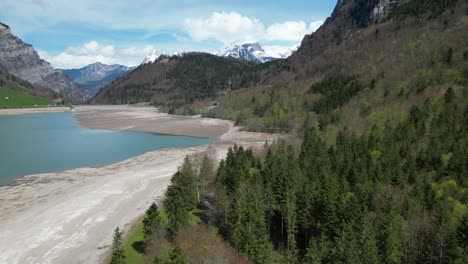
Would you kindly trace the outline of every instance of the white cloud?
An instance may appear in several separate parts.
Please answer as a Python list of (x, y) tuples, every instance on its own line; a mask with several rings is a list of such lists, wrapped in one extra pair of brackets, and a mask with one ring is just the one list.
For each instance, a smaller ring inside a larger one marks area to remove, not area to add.
[(142, 46), (138, 45), (140, 46), (130, 46), (121, 50), (119, 50), (119, 54), (124, 56), (137, 57), (145, 56), (155, 49), (156, 48), (152, 45), (146, 45)]
[(179, 42), (189, 42), (190, 40), (189, 38), (178, 34), (172, 34), (173, 37)]
[(90, 41), (80, 46), (67, 48), (65, 52), (72, 55), (81, 56), (94, 55), (98, 55), (100, 54), (108, 56), (112, 56), (115, 54), (115, 50), (113, 46), (110, 45), (104, 46), (101, 45), (95, 41)]
[(304, 35), (309, 33), (305, 22), (301, 21), (289, 21), (282, 23), (277, 23), (273, 24), (267, 28), (265, 38), (269, 40), (297, 41), (301, 40), (304, 36)]
[(227, 13), (223, 12), (219, 13), (215, 12), (209, 18), (186, 19), (185, 24), (185, 28), (187, 32), (194, 40), (199, 41), (210, 39), (216, 39), (226, 43), (237, 41), (244, 41), (248, 39), (253, 39), (258, 38), (259, 34), (263, 34), (264, 28), (263, 24), (258, 19), (246, 17), (234, 12)]
[(44, 51), (38, 51), (41, 58), (51, 63), (53, 67), (65, 69), (78, 68), (97, 62), (108, 64), (121, 64), (129, 66), (135, 66), (139, 64), (148, 53), (149, 53), (156, 48), (151, 45), (146, 45), (142, 46), (136, 45), (118, 49), (111, 45), (102, 45), (95, 41), (91, 41), (78, 46), (68, 47), (65, 51), (55, 55), (52, 55)]
[(281, 23), (275, 23), (267, 27), (258, 19), (247, 17), (235, 12), (213, 12), (210, 17), (200, 18), (189, 18), (185, 20), (184, 27), (189, 36), (196, 41), (201, 41), (209, 39), (216, 39), (226, 44), (251, 40), (262, 41), (260, 40), (279, 41), (287, 41), (296, 42), (301, 41), (305, 34), (309, 34), (315, 31), (324, 21), (312, 21), (308, 27), (305, 21), (288, 21)]
[(309, 33), (312, 33), (316, 31), (324, 22), (325, 21), (320, 20), (318, 21), (314, 21), (310, 23), (309, 28)]

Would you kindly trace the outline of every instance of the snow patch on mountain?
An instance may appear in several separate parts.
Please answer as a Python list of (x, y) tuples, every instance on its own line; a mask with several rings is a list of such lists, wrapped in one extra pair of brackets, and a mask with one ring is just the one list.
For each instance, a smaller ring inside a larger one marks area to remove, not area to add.
[(249, 61), (256, 63), (263, 63), (279, 59), (283, 59), (289, 57), (297, 48), (297, 46), (292, 47), (274, 46), (265, 46), (264, 48), (257, 42), (247, 42), (249, 43), (236, 44), (226, 47), (223, 51), (219, 51), (216, 55), (223, 57), (229, 57)]
[(146, 64), (153, 63), (163, 55), (162, 53), (155, 49), (156, 50), (154, 50), (146, 56), (141, 64)]
[(273, 46), (265, 46), (263, 47), (266, 53), (270, 56), (274, 58), (283, 59), (287, 58), (292, 55), (292, 53), (296, 51), (298, 49), (299, 45), (295, 45), (290, 47), (284, 46), (277, 46), (271, 45)]

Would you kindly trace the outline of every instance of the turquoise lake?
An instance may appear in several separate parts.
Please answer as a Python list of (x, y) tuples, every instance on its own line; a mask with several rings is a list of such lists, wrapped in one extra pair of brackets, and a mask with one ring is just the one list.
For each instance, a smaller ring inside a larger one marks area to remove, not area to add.
[(92, 130), (79, 126), (78, 121), (74, 118), (72, 113), (50, 113), (46, 114), (35, 114), (0, 116), (0, 185), (10, 184), (15, 177), (26, 175), (60, 171), (82, 167), (94, 167), (108, 165), (155, 150), (172, 147), (189, 147), (211, 143), (210, 139), (197, 138), (181, 136), (160, 135), (136, 132), (118, 131)]

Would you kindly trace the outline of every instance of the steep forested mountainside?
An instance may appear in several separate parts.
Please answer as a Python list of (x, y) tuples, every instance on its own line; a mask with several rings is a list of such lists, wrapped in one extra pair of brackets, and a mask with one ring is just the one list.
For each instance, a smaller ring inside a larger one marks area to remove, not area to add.
[[(262, 86), (258, 85), (230, 93), (219, 99), (216, 108), (202, 108), (197, 104), (192, 106), (193, 112), (233, 119), (253, 130), (280, 130), (287, 131), (300, 129), (304, 125), (319, 125), (324, 129), (336, 132), (345, 127), (353, 131), (361, 131), (376, 125), (383, 126), (387, 121), (396, 122), (404, 119), (413, 105), (421, 105), (427, 99), (433, 100), (441, 97), (448, 87), (452, 86), (458, 93), (462, 93), (466, 86), (468, 76), (467, 53), (468, 36), (466, 32), (468, 26), (466, 1), (460, 0), (447, 5), (442, 13), (438, 5), (434, 6), (435, 13), (431, 12), (423, 4), (419, 11), (405, 12), (414, 3), (410, 2), (394, 9), (380, 22), (373, 22), (362, 28), (355, 28), (351, 18), (342, 23), (338, 10), (316, 33), (305, 37), (300, 49), (287, 60), (265, 65), (260, 75)], [(315, 104), (322, 100), (333, 101), (333, 108), (317, 113)], [(359, 84), (359, 90), (352, 84), (349, 89), (341, 84), (343, 78), (354, 78)], [(329, 88), (316, 89), (312, 85), (323, 80)]]
[(93, 101), (95, 103), (111, 103), (115, 104), (126, 103), (150, 102), (157, 105), (165, 105), (169, 107), (176, 108), (190, 103), (196, 99), (216, 96), (221, 92), (225, 92), (242, 87), (251, 82), (248, 71), (254, 65), (249, 63), (233, 59), (225, 59), (217, 56), (204, 53), (186, 53), (181, 56), (161, 56), (153, 63), (142, 64), (132, 72), (113, 81), (98, 94)]
[(245, 254), (255, 263), (466, 263), (468, 250), (467, 236), (468, 226), (468, 168), (466, 159), (468, 146), (468, 125), (466, 104), (460, 108), (460, 103), (467, 100), (467, 95), (457, 95), (449, 88), (440, 104), (432, 105), (428, 103), (421, 107), (413, 107), (408, 119), (393, 128), (388, 126), (382, 130), (374, 129), (365, 132), (360, 136), (350, 135), (344, 131), (337, 136), (336, 143), (333, 147), (326, 144), (316, 129), (305, 130), (303, 143), (297, 147), (285, 141), (267, 149), (267, 153), (262, 157), (255, 157), (250, 150), (235, 147), (229, 151), (226, 160), (221, 162), (216, 179), (216, 218), (214, 222), (220, 232), (236, 249)]
[(0, 63), (7, 72), (15, 77), (26, 81), (36, 86), (49, 89), (56, 93), (73, 102), (84, 102), (91, 97), (84, 88), (71, 81), (67, 76), (65, 76), (62, 70), (53, 69), (49, 63), (41, 59), (38, 54), (30, 44), (25, 43), (10, 31), (12, 30), (7, 25), (0, 23)]

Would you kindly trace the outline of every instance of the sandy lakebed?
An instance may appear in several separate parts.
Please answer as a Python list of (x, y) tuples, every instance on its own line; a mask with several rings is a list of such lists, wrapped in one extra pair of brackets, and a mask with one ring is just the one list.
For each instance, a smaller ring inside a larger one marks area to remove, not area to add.
[[(26, 176), (19, 179), (12, 185), (0, 187), (0, 263), (102, 263), (108, 254), (114, 229), (118, 226), (127, 231), (135, 220), (142, 216), (151, 202), (161, 200), (172, 176), (180, 165), (186, 155), (196, 154), (209, 150), (216, 151), (218, 158), (223, 158), (228, 150), (234, 143), (248, 147), (262, 147), (265, 143), (276, 139), (279, 135), (245, 132), (234, 126), (230, 121), (206, 118), (173, 116), (157, 112), (156, 108), (146, 107), (114, 106), (79, 106), (74, 109), (75, 116), (82, 126), (93, 129), (122, 130), (213, 138), (213, 144), (187, 148), (171, 148), (154, 151), (111, 165), (94, 168), (81, 168), (60, 172)], [(50, 110), (36, 109), (0, 110), (0, 114), (18, 114), (68, 111), (66, 108), (51, 108)]]

